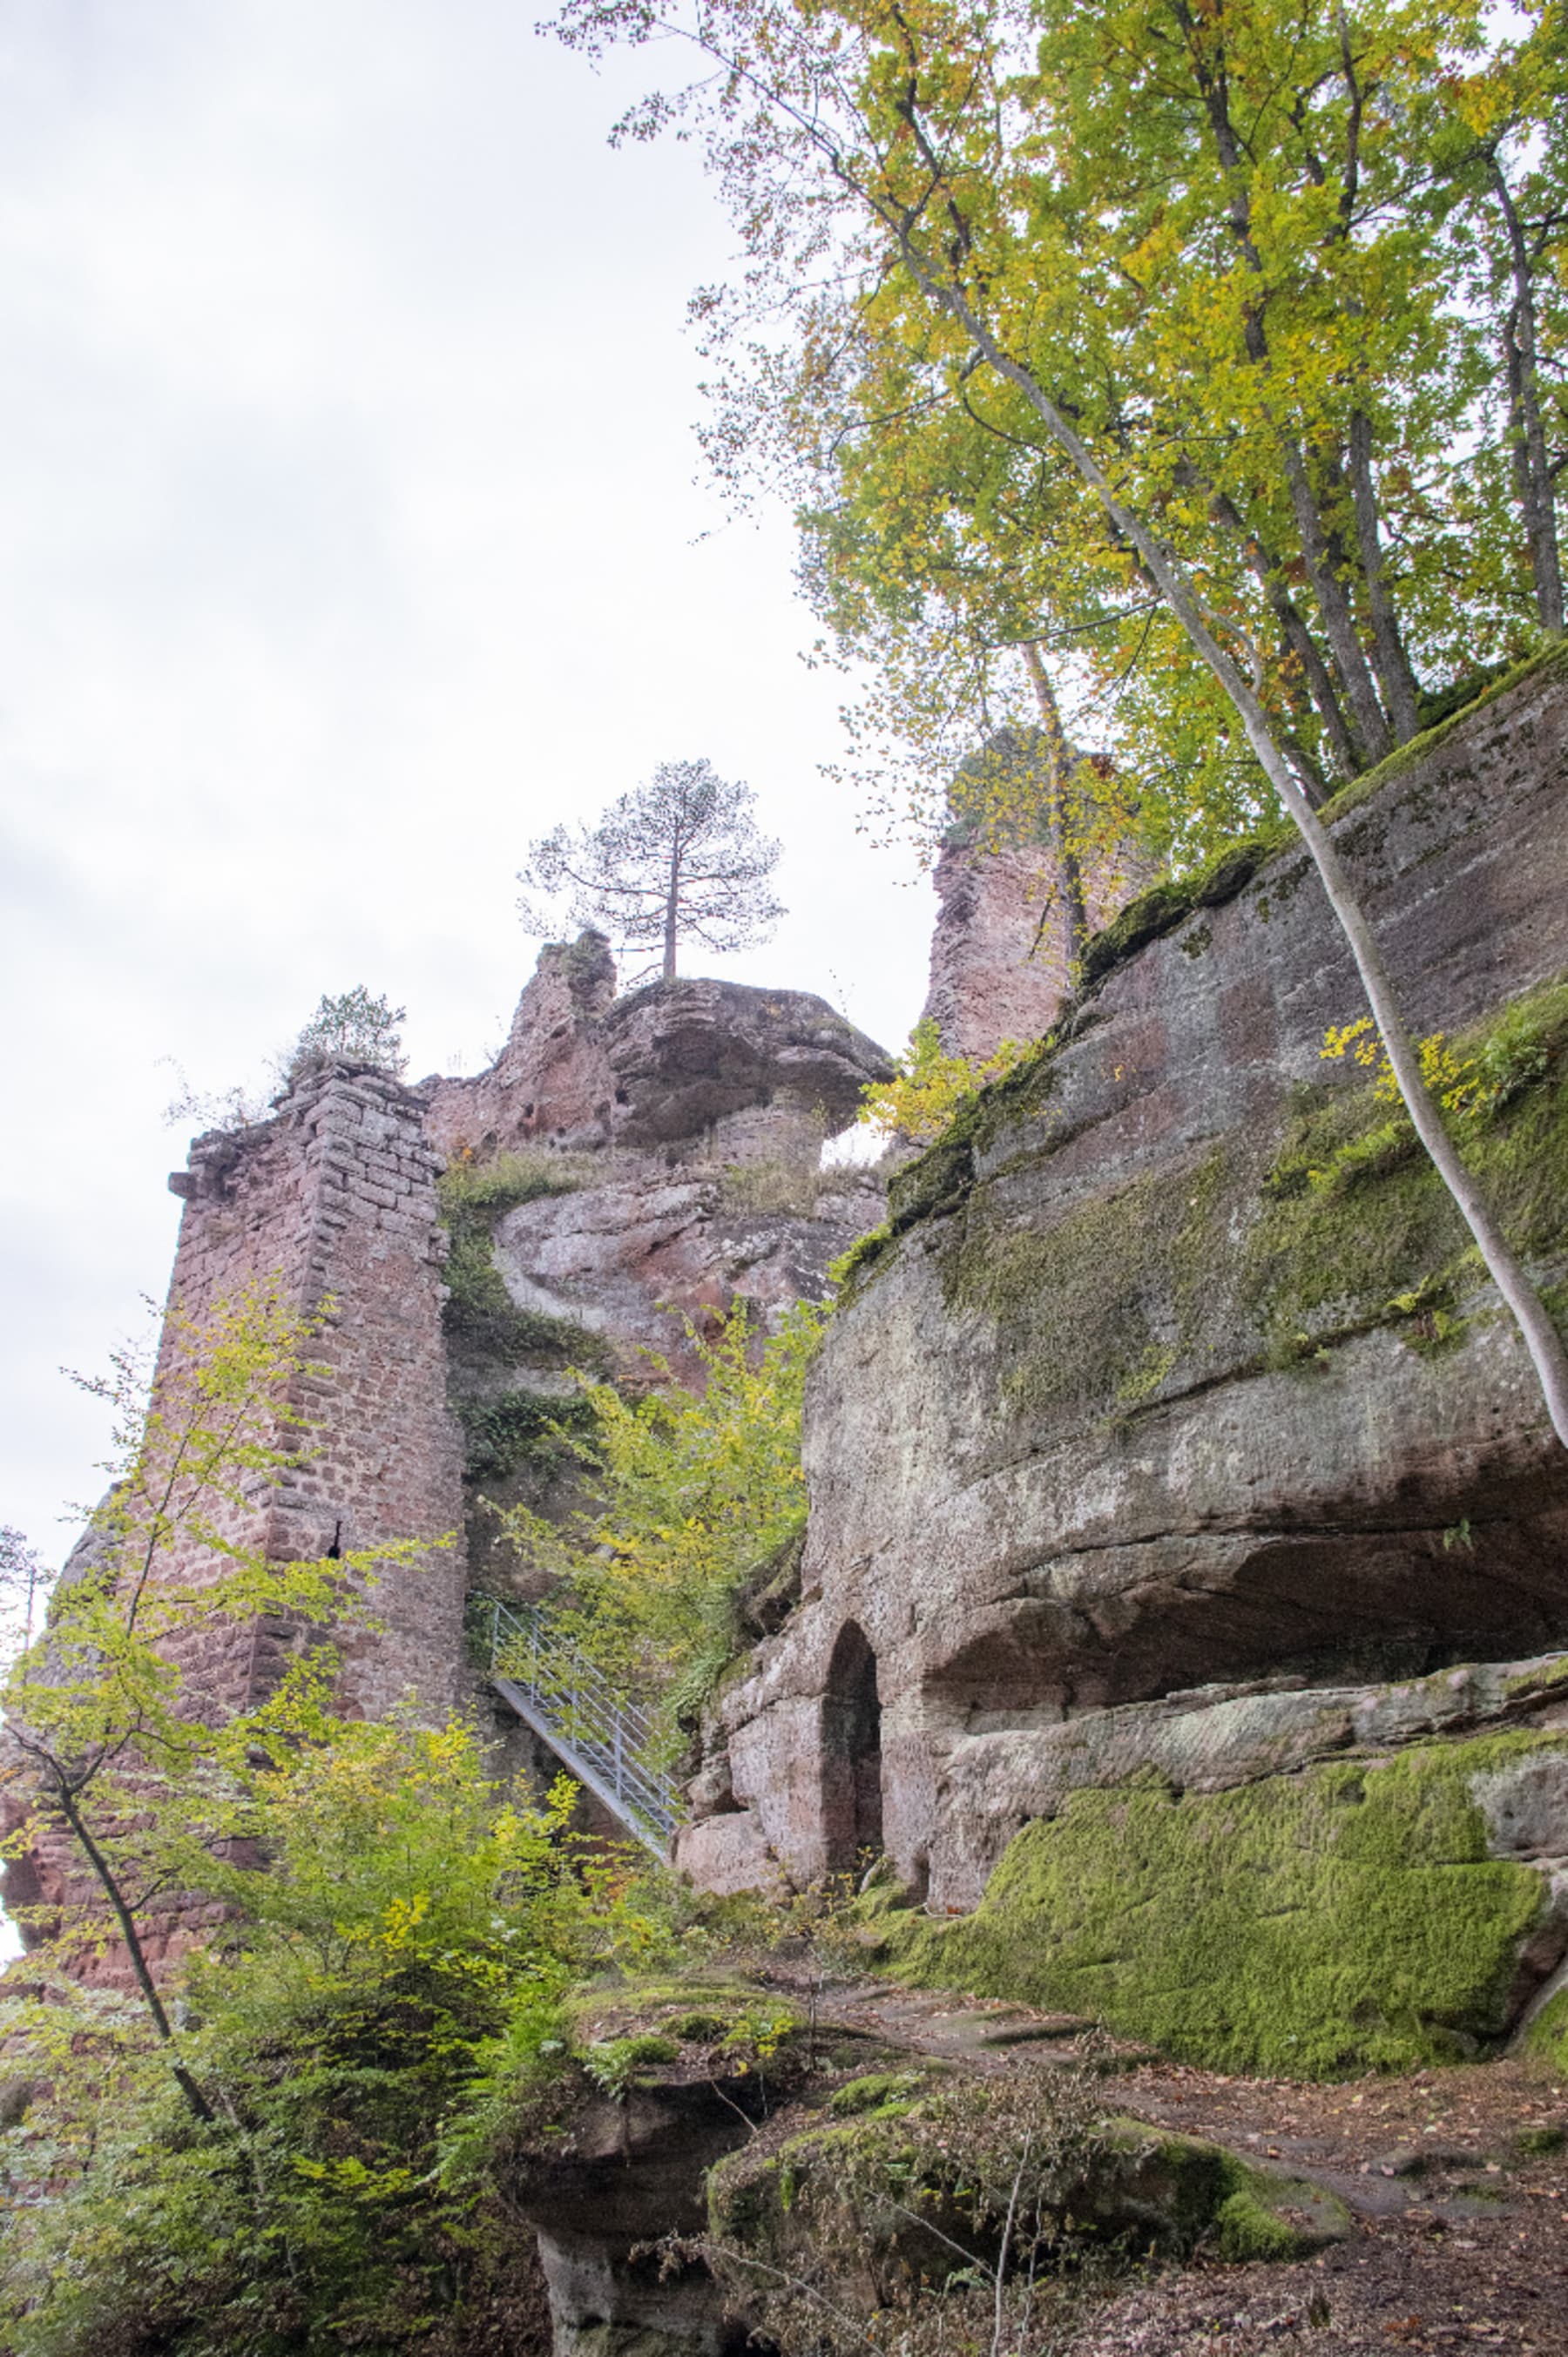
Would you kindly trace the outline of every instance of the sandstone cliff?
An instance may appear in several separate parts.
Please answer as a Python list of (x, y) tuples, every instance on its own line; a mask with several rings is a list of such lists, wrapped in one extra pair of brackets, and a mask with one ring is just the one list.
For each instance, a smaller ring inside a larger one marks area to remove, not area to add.
[[(1523, 1725), (1515, 1767), (1561, 1759), (1552, 1668), (1523, 1665), (1568, 1641), (1568, 1464), (1546, 1425), (1523, 1354), (1445, 1200), (1361, 1070), (1321, 1059), (1326, 1030), (1360, 1012), (1354, 977), (1304, 855), (1288, 844), (1254, 845), (1207, 877), (1134, 904), (1090, 955), (1091, 984), (1045, 1052), (895, 1182), (889, 1234), (871, 1247), (821, 1358), (807, 1411), (811, 1520), (800, 1612), (728, 1686), (703, 1792), (714, 1813), (685, 1835), (682, 1859), (720, 1888), (785, 1870), (803, 1880), (880, 1841), (935, 1910), (973, 1906), (1008, 1838), (1067, 1842), (1078, 1789), (1162, 1789), (1176, 1816), (1155, 1833), (1178, 1883), (1202, 1852), (1196, 1795), (1346, 1752), (1370, 1760), (1441, 1726)], [(1555, 656), (1345, 796), (1334, 826), (1422, 1034), (1445, 1032), (1477, 1085), (1469, 1146), (1515, 1236), (1549, 1287), (1568, 1275), (1568, 663)], [(1473, 1957), (1469, 2030), (1498, 2035), (1567, 1942), (1568, 1772), (1543, 1765), (1530, 1868)], [(1131, 1960), (1095, 1996), (1133, 2018), (1138, 1876), (1108, 1874), (1095, 1939)], [(1504, 1855), (1473, 1797), (1418, 1865), (1473, 1864), (1479, 1895)], [(1510, 1672), (1470, 1671), (1435, 1705), (1405, 1683), (1456, 1664), (1512, 1663)], [(1359, 1800), (1319, 1790), (1325, 1825)], [(1239, 1838), (1235, 1809), (1212, 1815), (1213, 1841)], [(950, 1968), (979, 1971), (972, 1941)]]

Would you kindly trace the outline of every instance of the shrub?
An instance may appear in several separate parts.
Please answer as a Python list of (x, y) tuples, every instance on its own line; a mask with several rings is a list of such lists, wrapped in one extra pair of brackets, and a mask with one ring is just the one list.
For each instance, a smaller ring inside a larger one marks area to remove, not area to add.
[(332, 1061), (345, 1061), (399, 1075), (406, 1069), (398, 1026), (406, 1018), (406, 1008), (392, 1008), (384, 995), (372, 996), (362, 984), (337, 996), (324, 994), (278, 1068), (285, 1087), (324, 1070)]
[(805, 1496), (800, 1457), (801, 1401), (806, 1371), (828, 1313), (800, 1303), (760, 1344), (743, 1308), (736, 1308), (717, 1341), (704, 1342), (687, 1328), (707, 1379), (700, 1396), (673, 1383), (667, 1365), (654, 1361), (666, 1380), (642, 1398), (628, 1402), (609, 1383), (584, 1382), (583, 1399), (590, 1420), (575, 1448), (596, 1480), (595, 1499), (563, 1529), (520, 1505), (502, 1516), (508, 1537), (523, 1558), (557, 1576), (568, 1598), (555, 1608), (563, 1627), (602, 1666), (664, 1695), (675, 1717), (693, 1713), (739, 1645), (739, 1604), (752, 1575), (774, 1558), (804, 1522)]

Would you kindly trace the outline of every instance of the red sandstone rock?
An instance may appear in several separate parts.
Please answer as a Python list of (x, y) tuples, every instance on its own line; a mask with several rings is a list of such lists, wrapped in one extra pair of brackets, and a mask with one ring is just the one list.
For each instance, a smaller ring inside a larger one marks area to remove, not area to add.
[(499, 1150), (546, 1145), (567, 1150), (672, 1150), (682, 1157), (718, 1163), (815, 1151), (854, 1119), (865, 1086), (890, 1073), (885, 1052), (814, 995), (692, 977), (655, 983), (617, 1000), (613, 961), (601, 936), (585, 932), (575, 944), (547, 946), (521, 995), (507, 1045), (490, 1071), (472, 1080), (435, 1079), (424, 1082), (432, 1140), (447, 1157), (464, 1149), (483, 1158)]
[[(1284, 1673), (1309, 1688), (1541, 1651), (1568, 1639), (1568, 1471), (1516, 1333), (1478, 1276), (1454, 1305), (1468, 1320), (1438, 1354), (1380, 1295), (1341, 1332), (1332, 1298), (1316, 1312), (1322, 1352), (1280, 1364), (1259, 1304), (1272, 1265), (1251, 1259), (1295, 1085), (1358, 1078), (1319, 1059), (1325, 1030), (1359, 1011), (1356, 978), (1304, 854), (1290, 850), (1112, 972), (1074, 1017), (1040, 1092), (983, 1151), (917, 1166), (901, 1179), (907, 1230), (834, 1320), (810, 1387), (805, 1448), (811, 1511), (800, 1610), (724, 1697), (734, 1796), (797, 1879), (847, 1863), (861, 1837), (842, 1732), (859, 1712), (862, 1770), (875, 1757), (886, 1847), (937, 1904), (970, 1903), (1005, 1796), (1052, 1790), (1062, 1723), (1216, 1679), (1234, 1684)], [(1419, 1033), (1452, 1032), (1568, 967), (1568, 685), (1561, 664), (1537, 670), (1397, 767), (1334, 828)], [(857, 1703), (843, 1683), (864, 1631), (875, 1684)], [(1348, 1193), (1342, 1212), (1348, 1270), (1366, 1211)], [(1568, 1267), (1568, 1232), (1541, 1265), (1548, 1283)]]
[[(933, 878), (940, 903), (930, 954), (929, 983), (923, 1016), (935, 1021), (945, 1050), (971, 1058), (988, 1056), (1005, 1038), (1026, 1043), (1047, 1034), (1072, 996), (1070, 928), (1068, 906), (1055, 855), (1045, 842), (1031, 841), (984, 848), (956, 830), (940, 853)], [(1155, 878), (1154, 864), (1129, 844), (1085, 861), (1082, 885), (1090, 931), (1103, 927)], [(1004, 730), (988, 749), (1007, 755), (1017, 740)]]

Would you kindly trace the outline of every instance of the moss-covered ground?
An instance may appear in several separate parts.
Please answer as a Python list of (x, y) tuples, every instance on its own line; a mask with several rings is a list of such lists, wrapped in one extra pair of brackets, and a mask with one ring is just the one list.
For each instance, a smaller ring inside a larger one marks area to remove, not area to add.
[(1208, 2068), (1309, 2079), (1422, 2067), (1482, 2050), (1505, 2029), (1504, 2004), (1522, 1940), (1542, 1911), (1544, 1882), (1532, 1867), (1488, 1857), (1485, 1824), (1469, 1791), (1471, 1777), (1568, 1741), (1523, 1729), (1454, 1744), (1420, 1746), (1380, 1765), (1344, 1760), (1220, 1794), (1176, 1794), (1155, 1782), (1074, 1794), (1057, 1818), (1031, 1823), (1013, 1840), (973, 1916), (941, 1926), (913, 1915), (886, 1922), (895, 1973), (911, 1981), (1004, 1996), (1090, 2017)]
[(1068, 2074), (1035, 2072), (1031, 2089), (933, 2072), (927, 2065), (887, 2077), (897, 2096), (873, 2103), (844, 2101), (874, 2082), (851, 2083), (822, 2109), (811, 2097), (796, 2103), (775, 2134), (733, 2152), (708, 2175), (709, 2231), (720, 2244), (788, 2271), (831, 2254), (845, 2297), (861, 2267), (875, 2277), (898, 2266), (950, 2273), (966, 2250), (991, 2259), (1010, 2194), (1027, 2185), (1041, 2247), (1059, 2265), (1081, 2256), (1086, 2245), (1108, 2250), (1133, 2241), (1141, 2252), (1184, 2255), (1201, 2246), (1233, 2263), (1292, 2260), (1346, 2233), (1348, 2214), (1333, 2194), (1307, 2179), (1268, 2172), (1214, 2143), (1103, 2112)]

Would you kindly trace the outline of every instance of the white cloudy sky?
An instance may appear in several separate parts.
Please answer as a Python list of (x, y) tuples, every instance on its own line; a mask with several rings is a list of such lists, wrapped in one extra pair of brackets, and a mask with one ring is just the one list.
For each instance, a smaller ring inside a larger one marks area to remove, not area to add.
[(57, 1555), (60, 1501), (93, 1493), (100, 1416), (56, 1374), (59, 1361), (93, 1366), (165, 1285), (177, 1209), (163, 1182), (185, 1144), (160, 1123), (175, 1058), (205, 1087), (252, 1077), (322, 992), (364, 981), (408, 1005), (413, 1070), (474, 1068), (499, 1037), (532, 955), (513, 915), (514, 875), (530, 837), (564, 814), (588, 814), (665, 758), (703, 755), (758, 788), (765, 822), (785, 838), (788, 920), (772, 946), (724, 970), (822, 990), (883, 1039), (902, 1039), (922, 996), (931, 899), (907, 860), (871, 851), (815, 767), (835, 750), (837, 687), (800, 663), (811, 620), (793, 597), (788, 520), (730, 526), (700, 479), (698, 360), (682, 324), (686, 293), (725, 266), (729, 236), (693, 158), (675, 148), (612, 155), (604, 133), (634, 83), (600, 79), (532, 34), (533, 6), (501, 0), (5, 0), (0, 24), (0, 941), (5, 1020), (0, 1513)]

